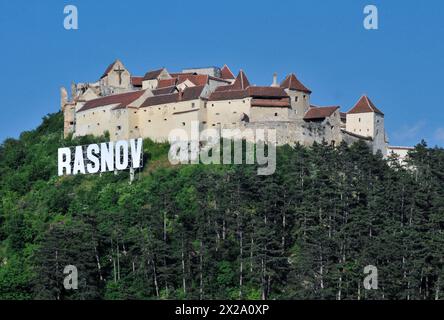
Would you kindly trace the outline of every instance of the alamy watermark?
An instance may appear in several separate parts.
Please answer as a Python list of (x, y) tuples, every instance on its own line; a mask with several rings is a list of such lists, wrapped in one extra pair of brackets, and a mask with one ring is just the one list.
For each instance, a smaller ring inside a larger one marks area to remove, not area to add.
[[(199, 131), (199, 121), (192, 121), (190, 133), (183, 129), (175, 129), (170, 132), (168, 140), (171, 145), (168, 156), (170, 163), (174, 165), (179, 164), (234, 164), (238, 165), (243, 164), (245, 158), (245, 164), (253, 164), (256, 162), (259, 166), (258, 171), (258, 175), (272, 175), (276, 169), (276, 129), (224, 129), (218, 130), (211, 128)], [(242, 146), (245, 145), (245, 153)]]
[(375, 5), (368, 5), (364, 8), (363, 12), (366, 16), (364, 19), (363, 24), (365, 29), (368, 30), (378, 30), (379, 26), (379, 22), (378, 9)]
[(74, 5), (66, 5), (64, 8), (64, 14), (66, 15), (63, 22), (64, 28), (67, 30), (78, 30), (78, 10), (76, 6)]
[(363, 286), (364, 285), (365, 290), (377, 290), (378, 288), (378, 268), (372, 265), (369, 265), (364, 268), (364, 274), (368, 275), (364, 278)]
[(64, 273), (65, 277), (63, 283), (65, 289), (68, 290), (78, 290), (78, 271), (75, 265), (69, 265), (64, 268), (63, 275)]

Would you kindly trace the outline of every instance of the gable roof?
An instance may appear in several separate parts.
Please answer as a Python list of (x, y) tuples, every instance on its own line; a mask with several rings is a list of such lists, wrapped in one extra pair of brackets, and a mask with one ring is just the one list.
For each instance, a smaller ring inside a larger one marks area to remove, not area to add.
[(161, 68), (161, 69), (149, 71), (145, 74), (143, 80), (154, 80), (158, 78), (161, 73), (165, 70), (165, 68)]
[(163, 104), (173, 103), (183, 101), (187, 101), (199, 99), (202, 93), (205, 86), (196, 86), (194, 87), (190, 87), (186, 88), (183, 92), (178, 93), (164, 94), (159, 94), (148, 98), (141, 104), (140, 108)]
[(177, 76), (178, 82), (178, 84), (182, 83), (187, 80), (191, 81), (194, 85), (199, 86), (203, 86), (207, 84), (208, 82), (209, 76), (207, 75), (196, 74), (194, 75), (179, 75)]
[(292, 73), (288, 75), (281, 84), (280, 87), (283, 88), (292, 90), (301, 91), (310, 94), (312, 93), (312, 91), (306, 87), (299, 81), (294, 73)]
[(170, 79), (162, 79), (158, 81), (158, 84), (157, 89), (159, 89), (172, 86), (176, 84), (177, 78), (172, 78)]
[(138, 87), (142, 87), (142, 85), (143, 77), (136, 76), (132, 76), (131, 78), (131, 82), (133, 86)]
[(177, 88), (176, 87), (174, 84), (173, 86), (165, 87), (152, 90), (152, 93), (155, 95), (159, 95), (175, 93)]
[(231, 86), (224, 86), (217, 89), (224, 88), (221, 90), (217, 90), (211, 94), (209, 100), (215, 100), (213, 101), (222, 100), (231, 100), (242, 99), (248, 97), (258, 98), (265, 99), (269, 98), (276, 99), (288, 98), (287, 94), (283, 88), (275, 87), (250, 86), (246, 89), (240, 90), (227, 89), (227, 87), (233, 87)]
[(240, 70), (240, 71), (234, 82), (232, 86), (231, 86), (233, 90), (240, 90), (248, 88), (250, 85), (249, 81), (244, 72), (242, 71), (244, 70)]
[(112, 70), (114, 66), (117, 62), (121, 62), (117, 59), (108, 66), (103, 74), (100, 78), (101, 79), (102, 79), (108, 75)]
[(115, 108), (120, 108), (125, 107), (131, 103), (139, 98), (146, 90), (141, 90), (139, 91), (129, 92), (120, 94), (112, 95), (91, 100), (86, 102), (83, 106), (77, 111), (80, 112), (103, 106), (118, 104)]
[(378, 109), (366, 95), (363, 95), (356, 104), (351, 110), (346, 113), (350, 114), (365, 113), (369, 113), (373, 112), (379, 114), (383, 116), (383, 112)]
[(319, 107), (317, 107), (311, 106), (304, 116), (304, 120), (322, 120), (326, 118), (331, 116), (335, 111), (339, 109), (339, 106)]
[(221, 78), (224, 79), (235, 79), (235, 77), (234, 75), (228, 66), (225, 64), (221, 70)]

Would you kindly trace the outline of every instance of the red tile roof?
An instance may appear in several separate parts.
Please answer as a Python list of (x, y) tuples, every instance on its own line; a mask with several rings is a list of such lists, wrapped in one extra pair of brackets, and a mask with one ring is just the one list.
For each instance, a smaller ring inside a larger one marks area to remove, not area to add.
[(283, 98), (285, 99), (252, 99), (251, 104), (252, 107), (279, 107), (290, 108), (291, 106), (289, 99)]
[(240, 71), (233, 84), (232, 87), (233, 90), (240, 90), (248, 88), (250, 85), (248, 79), (242, 69)]
[(137, 99), (146, 91), (141, 90), (137, 91), (119, 94), (113, 95), (108, 96), (88, 101), (83, 106), (78, 112), (80, 112), (103, 106), (118, 104), (116, 108), (120, 108), (125, 107)]
[(356, 104), (348, 113), (349, 114), (364, 113), (368, 113), (373, 112), (379, 114), (383, 116), (384, 115), (372, 102), (368, 97), (364, 95), (359, 100)]
[(163, 104), (173, 103), (183, 101), (187, 101), (199, 99), (203, 91), (204, 86), (197, 86), (193, 87), (186, 88), (182, 93), (162, 94), (151, 97), (149, 97), (141, 104), (140, 108)]
[(251, 86), (247, 88), (248, 94), (248, 95), (252, 97), (263, 97), (282, 98), (288, 98), (288, 96), (284, 89), (277, 87), (252, 86)]
[(178, 82), (178, 84), (182, 83), (187, 80), (191, 81), (194, 85), (199, 86), (207, 85), (209, 77), (208, 75), (203, 75), (197, 74), (195, 75), (179, 75), (177, 76)]
[(155, 95), (159, 95), (175, 93), (177, 90), (176, 86), (173, 85), (168, 87), (160, 88), (152, 90), (152, 93)]
[(310, 94), (313, 93), (299, 81), (295, 75), (296, 74), (290, 73), (281, 84), (281, 88), (282, 88), (293, 90), (300, 91)]
[(231, 86), (222, 86), (217, 88), (217, 90), (211, 94), (209, 100), (216, 100), (214, 101), (223, 100), (231, 100), (242, 99), (247, 97), (260, 98), (264, 99), (267, 98), (289, 98), (283, 88), (269, 87), (251, 86), (246, 89), (242, 90), (233, 90)]
[(172, 78), (170, 79), (163, 79), (159, 80), (157, 88), (159, 88), (158, 89), (172, 86), (176, 84), (177, 78)]
[(165, 68), (161, 68), (161, 69), (150, 71), (146, 73), (143, 80), (153, 80), (157, 79), (164, 69)]
[(142, 85), (143, 77), (136, 76), (132, 76), (131, 78), (131, 82), (133, 86), (138, 87), (142, 87)]
[(339, 106), (323, 107), (315, 107), (311, 106), (304, 116), (304, 120), (322, 120), (326, 118), (331, 116), (335, 111), (339, 109)]
[(235, 77), (234, 75), (228, 66), (225, 64), (221, 70), (221, 78), (224, 79), (235, 79)]
[(242, 99), (248, 97), (248, 93), (247, 90), (233, 90), (217, 91), (217, 90), (211, 94), (209, 98), (209, 100), (217, 101), (224, 100), (231, 100)]

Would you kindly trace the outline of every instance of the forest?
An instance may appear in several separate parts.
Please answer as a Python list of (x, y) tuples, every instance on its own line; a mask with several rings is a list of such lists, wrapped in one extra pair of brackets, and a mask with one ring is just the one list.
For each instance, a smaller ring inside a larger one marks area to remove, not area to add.
[[(167, 156), (169, 146), (145, 140), (143, 148), (145, 165), (130, 185), (127, 172), (57, 177), (57, 148), (106, 141), (108, 137), (63, 138), (63, 117), (61, 113), (46, 115), (38, 128), (22, 133), (18, 139), (6, 139), (0, 147), (0, 299), (76, 300), (95, 299), (245, 299), (406, 300), (427, 300), (444, 299), (444, 149), (436, 147), (430, 148), (423, 140), (410, 154), (408, 165), (401, 166), (394, 156), (386, 160), (379, 154), (374, 155), (365, 143), (333, 146), (318, 144), (310, 148), (299, 146), (277, 147), (276, 173), (269, 176), (258, 176), (256, 165), (170, 165)], [(378, 290), (368, 290), (363, 286), (364, 268), (370, 264), (378, 269)], [(64, 289), (64, 268), (73, 264), (78, 270), (78, 290)]]

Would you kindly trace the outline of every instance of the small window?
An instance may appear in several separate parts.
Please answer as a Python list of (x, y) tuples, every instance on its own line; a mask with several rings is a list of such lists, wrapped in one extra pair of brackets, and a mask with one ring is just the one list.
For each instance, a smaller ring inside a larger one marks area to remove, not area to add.
[(361, 122), (361, 118), (359, 118), (358, 121)]
[(148, 120), (149, 123), (151, 123), (151, 120)]
[(164, 121), (167, 121), (167, 118), (165, 118)]
[(231, 104), (231, 101), (227, 102), (230, 104)]
[(107, 110), (103, 110), (104, 114), (106, 111)]
[(294, 98), (295, 103), (296, 102), (298, 102), (298, 97), (296, 95)]
[(212, 124), (213, 127), (215, 127), (215, 124)]
[(202, 124), (207, 124), (207, 122), (205, 121), (203, 121)]
[(305, 100), (307, 96), (305, 95), (303, 97)]
[(121, 130), (121, 126), (117, 126), (117, 130)]
[(212, 107), (214, 107), (214, 104), (212, 104)]
[(220, 113), (216, 113), (216, 115), (220, 115)]
[(100, 126), (100, 123), (97, 123), (97, 126)]
[(133, 127), (136, 129), (138, 129), (138, 126)]
[(194, 108), (195, 107), (195, 103), (193, 103), (195, 102), (191, 103), (191, 107)]
[(244, 103), (247, 101), (243, 100), (243, 104)]
[(276, 118), (278, 115), (278, 113), (273, 114), (275, 115)]
[(75, 123), (71, 121), (70, 124), (71, 125), (73, 125)]
[(237, 111), (234, 111), (233, 114), (237, 114)]
[(144, 108), (144, 112), (147, 112), (146, 108), (145, 110)]
[(134, 111), (134, 114), (137, 114), (137, 111)]
[(91, 113), (94, 115), (95, 113), (96, 112)]
[(187, 124), (184, 122), (182, 122), (182, 125), (185, 126)]

